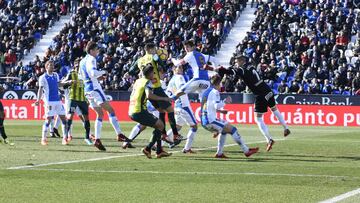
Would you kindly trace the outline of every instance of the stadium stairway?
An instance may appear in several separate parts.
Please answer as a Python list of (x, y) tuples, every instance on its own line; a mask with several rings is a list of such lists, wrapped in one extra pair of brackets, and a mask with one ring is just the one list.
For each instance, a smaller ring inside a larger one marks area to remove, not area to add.
[(69, 23), (71, 18), (71, 14), (69, 14), (65, 16), (61, 16), (59, 21), (56, 21), (53, 26), (48, 29), (45, 35), (42, 36), (42, 37), (30, 51), (22, 60), (23, 65), (25, 66), (35, 59), (36, 54), (37, 55), (42, 59), (45, 55), (46, 49), (51, 45), (52, 41), (53, 38), (60, 33), (61, 29), (64, 27), (65, 23)]
[(257, 8), (251, 8), (250, 4), (249, 3), (246, 8), (241, 12), (240, 16), (235, 24), (231, 30), (228, 36), (225, 41), (222, 45), (220, 49), (217, 53), (215, 57), (217, 58), (219, 65), (228, 66), (231, 58), (235, 52), (236, 48), (236, 47), (245, 37), (248, 31), (250, 31), (252, 23), (255, 19), (254, 11), (255, 13), (256, 9)]

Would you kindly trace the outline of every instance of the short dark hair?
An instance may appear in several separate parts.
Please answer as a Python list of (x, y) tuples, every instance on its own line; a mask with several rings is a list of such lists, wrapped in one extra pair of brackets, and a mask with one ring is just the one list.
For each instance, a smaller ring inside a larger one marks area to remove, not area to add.
[(146, 65), (145, 65), (142, 70), (143, 75), (146, 76), (147, 76), (154, 71), (154, 68), (152, 64), (150, 63)]
[(183, 45), (186, 46), (194, 47), (195, 45), (194, 41), (192, 40), (187, 40), (183, 42)]
[(149, 51), (151, 49), (156, 48), (156, 45), (153, 43), (147, 43), (145, 46), (145, 51)]
[(87, 43), (89, 44), (86, 45), (86, 50), (87, 54), (90, 54), (90, 51), (98, 48), (97, 44), (95, 42), (91, 41)]
[(220, 75), (216, 74), (217, 75), (213, 75), (211, 78), (211, 84), (214, 86), (216, 86), (220, 84), (222, 79), (221, 79)]
[(248, 60), (248, 57), (247, 57), (243, 55), (239, 55), (234, 57), (236, 58), (234, 59), (238, 60), (242, 60), (246, 62), (247, 64)]

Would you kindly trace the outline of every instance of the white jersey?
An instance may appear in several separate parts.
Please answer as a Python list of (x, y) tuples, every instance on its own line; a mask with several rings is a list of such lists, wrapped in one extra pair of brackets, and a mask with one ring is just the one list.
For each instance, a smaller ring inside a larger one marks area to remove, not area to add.
[(187, 53), (183, 59), (179, 61), (175, 60), (173, 61), (174, 65), (178, 66), (179, 65), (188, 63), (191, 67), (193, 71), (193, 78), (195, 78), (205, 80), (209, 80), (209, 78), (208, 71), (204, 69), (204, 65), (205, 65), (209, 62), (213, 63), (214, 66), (216, 66), (216, 62), (215, 58), (208, 55), (206, 55), (194, 50), (195, 51), (189, 52)]
[(225, 105), (224, 101), (221, 100), (219, 91), (211, 87), (204, 92), (202, 96), (201, 111), (201, 119), (202, 125), (206, 125), (213, 122), (217, 120), (216, 115), (217, 117), (217, 110), (218, 110), (222, 109)]
[(101, 86), (98, 80), (98, 77), (102, 76), (106, 72), (97, 70), (97, 67), (96, 58), (88, 54), (87, 53), (86, 57), (81, 60), (79, 66), (80, 64), (80, 69), (79, 73), (80, 79), (84, 80), (84, 88), (85, 92), (88, 92), (96, 90), (102, 90)]
[[(171, 79), (166, 90), (166, 93), (170, 96), (175, 95), (181, 88), (186, 82), (184, 77), (183, 75), (175, 74)], [(175, 104), (175, 108), (178, 108), (189, 107), (190, 105), (189, 99), (187, 94), (185, 94), (176, 99)]]
[(59, 102), (60, 100), (59, 91), (58, 93), (59, 88), (58, 84), (60, 80), (58, 74), (54, 72), (50, 75), (47, 73), (45, 73), (39, 77), (39, 86), (43, 88), (43, 98), (42, 98), (45, 104), (47, 104), (50, 102)]

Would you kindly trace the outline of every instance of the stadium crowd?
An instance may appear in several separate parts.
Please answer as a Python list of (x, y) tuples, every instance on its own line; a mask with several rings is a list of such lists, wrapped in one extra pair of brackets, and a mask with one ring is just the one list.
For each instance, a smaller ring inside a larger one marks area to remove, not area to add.
[[(88, 41), (96, 41), (101, 49), (98, 59), (98, 65), (109, 72), (108, 77), (101, 83), (106, 90), (128, 90), (135, 78), (125, 75), (134, 61), (144, 53), (143, 47), (146, 42), (153, 42), (160, 47), (166, 49), (175, 57), (183, 54), (182, 41), (194, 38), (198, 47), (203, 53), (214, 54), (219, 48), (229, 32), (233, 24), (239, 16), (241, 10), (245, 5), (247, 1), (235, 0), (163, 0), (159, 1), (143, 0), (130, 1), (121, 0), (95, 1), (90, 2), (82, 2), (70, 23), (65, 25), (60, 34), (55, 37), (43, 60), (37, 58), (27, 67), (22, 68), (16, 67), (10, 71), (9, 75), (18, 75), (21, 79), (17, 85), (19, 89), (35, 88), (38, 78), (44, 71), (44, 63), (50, 59), (54, 61), (57, 70), (61, 76), (67, 73), (75, 59), (85, 55), (84, 47)], [(22, 72), (25, 68), (26, 73)]]
[[(273, 89), (277, 93), (320, 94), (341, 94), (345, 95), (360, 94), (360, 62), (359, 58), (360, 50), (360, 2), (351, 0), (325, 1), (313, 0), (309, 1), (301, 0), (285, 0), (281, 1), (269, 1), (269, 3), (259, 3), (256, 18), (248, 35), (237, 47), (236, 55), (245, 55), (249, 57), (250, 63), (254, 64), (260, 74)], [(243, 83), (228, 76), (224, 83), (224, 89), (229, 92), (246, 90)]]
[(16, 65), (29, 51), (36, 43), (53, 23), (59, 19), (60, 15), (65, 15), (66, 13), (63, 9), (63, 0), (36, 0), (32, 1), (16, 0), (0, 0), (0, 75), (7, 74), (18, 76), (20, 76), (20, 70)]
[[(56, 36), (48, 50), (44, 59), (36, 58), (29, 66), (24, 66), (20, 63), (16, 64), (14, 59), (9, 67), (9, 61), (1, 64), (8, 68), (7, 75), (20, 78), (9, 85), (11, 89), (31, 89), (36, 88), (39, 76), (45, 71), (44, 66), (45, 62), (51, 59), (55, 62), (56, 69), (62, 77), (68, 72), (75, 59), (85, 55), (84, 48), (88, 41), (96, 41), (101, 49), (101, 53), (97, 59), (98, 65), (109, 72), (107, 78), (101, 82), (105, 90), (129, 90), (135, 78), (126, 73), (137, 58), (144, 54), (143, 46), (145, 42), (154, 42), (161, 48), (168, 50), (172, 57), (178, 57), (184, 54), (181, 42), (190, 39), (195, 40), (198, 49), (205, 54), (215, 54), (228, 34), (232, 26), (246, 4), (246, 0), (164, 0), (154, 1), (148, 0), (142, 1), (110, 0), (100, 1), (83, 1), (78, 8), (70, 23), (65, 25), (60, 34)], [(360, 62), (359, 58), (360, 48), (360, 23), (359, 6), (357, 1), (331, 1), (278, 0), (274, 1), (258, 1), (256, 18), (248, 35), (237, 47), (236, 55), (242, 54), (248, 56), (266, 82), (272, 87), (275, 93), (316, 94), (360, 94)], [(223, 92), (244, 92), (248, 91), (241, 80), (235, 81), (233, 77), (227, 76), (222, 80)], [(5, 56), (0, 51), (0, 63)], [(6, 58), (11, 61), (10, 52)], [(170, 79), (165, 77), (166, 82)]]

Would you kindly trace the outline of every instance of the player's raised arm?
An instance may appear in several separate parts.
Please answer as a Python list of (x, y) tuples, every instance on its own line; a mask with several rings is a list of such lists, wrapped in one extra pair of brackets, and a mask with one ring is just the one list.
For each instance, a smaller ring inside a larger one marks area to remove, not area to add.
[(161, 97), (156, 95), (152, 92), (150, 88), (147, 88), (145, 89), (146, 97), (151, 100), (161, 101), (165, 101), (170, 102), (172, 101), (171, 98), (167, 97)]
[(127, 73), (131, 75), (138, 75), (140, 71), (140, 70), (138, 66), (138, 60), (135, 60), (131, 65), (129, 71)]

